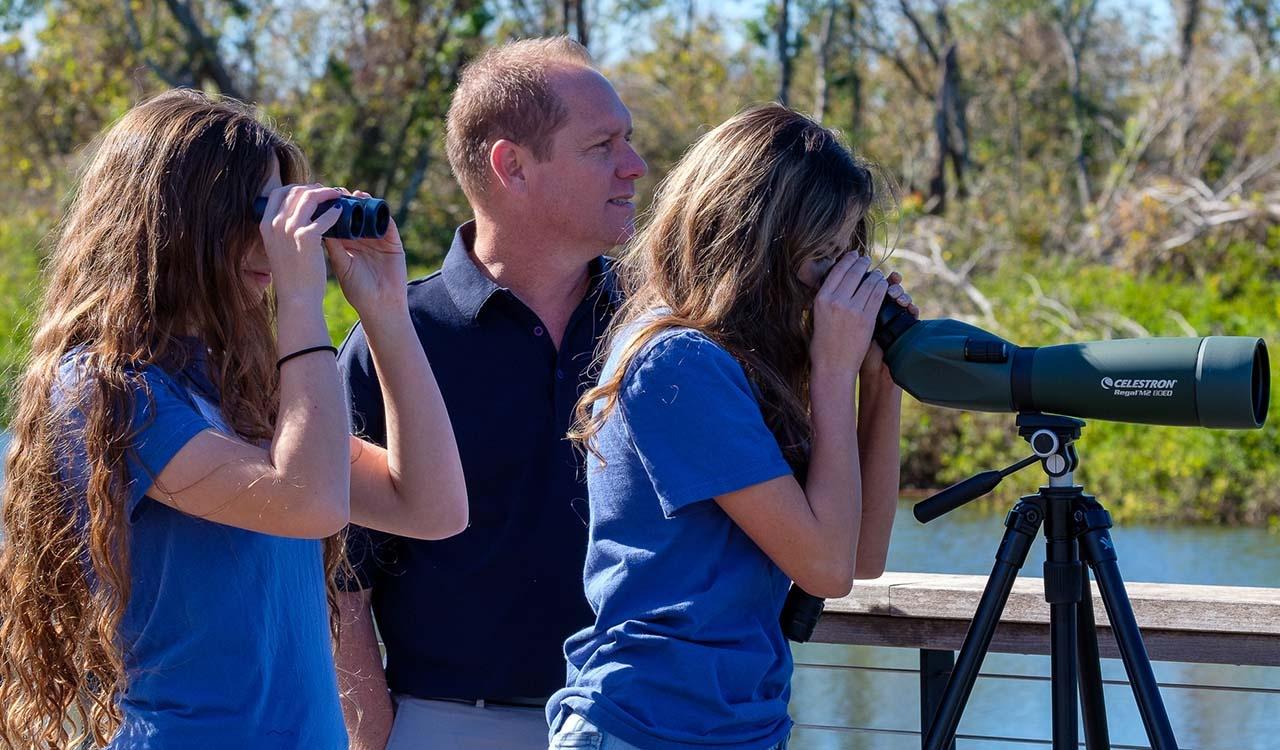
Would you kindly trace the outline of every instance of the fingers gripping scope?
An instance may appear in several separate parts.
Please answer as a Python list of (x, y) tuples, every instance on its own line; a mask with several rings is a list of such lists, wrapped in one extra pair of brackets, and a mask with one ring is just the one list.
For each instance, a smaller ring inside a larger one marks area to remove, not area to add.
[(1018, 347), (978, 327), (950, 319), (920, 320), (888, 297), (879, 310), (875, 334), (894, 381), (919, 401), (949, 408), (995, 412), (1040, 412), (1075, 417), (1148, 424), (1256, 430), (1264, 425), (1269, 403), (1270, 370), (1266, 345), (1262, 338), (1225, 336), (1174, 338), (1124, 339), (1038, 347)]
[[(339, 239), (351, 239), (362, 238), (379, 239), (387, 232), (390, 222), (390, 211), (386, 202), (376, 198), (360, 198), (352, 196), (343, 196), (337, 199), (323, 202), (317, 208), (311, 219), (313, 220), (321, 216), (336, 204), (341, 205), (342, 213), (337, 222), (329, 229), (323, 233), (324, 237)], [(255, 221), (261, 221), (265, 213), (268, 199), (260, 196), (252, 203)]]

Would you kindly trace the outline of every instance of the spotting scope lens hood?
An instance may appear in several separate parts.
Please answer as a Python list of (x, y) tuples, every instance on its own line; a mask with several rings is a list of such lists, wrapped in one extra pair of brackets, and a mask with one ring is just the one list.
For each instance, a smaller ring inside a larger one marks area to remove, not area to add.
[(1270, 371), (1267, 346), (1261, 338), (1226, 336), (1126, 339), (1022, 348), (975, 326), (950, 319), (919, 320), (887, 297), (880, 309), (875, 333), (894, 381), (919, 401), (956, 409), (998, 412), (1040, 412), (1073, 417), (1149, 424), (1256, 430), (1264, 425), (1269, 405)]
[[(390, 212), (386, 202), (377, 198), (360, 198), (352, 196), (343, 196), (337, 199), (320, 203), (312, 217), (313, 221), (336, 204), (342, 206), (342, 213), (335, 225), (323, 233), (324, 237), (339, 239), (365, 238), (374, 239), (381, 238), (387, 232), (390, 222)], [(253, 203), (254, 220), (260, 222), (265, 212), (268, 199), (260, 196)]]

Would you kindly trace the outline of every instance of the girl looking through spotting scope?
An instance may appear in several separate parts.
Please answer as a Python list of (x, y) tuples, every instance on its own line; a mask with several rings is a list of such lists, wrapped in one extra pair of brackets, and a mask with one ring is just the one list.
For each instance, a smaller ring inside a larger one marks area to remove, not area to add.
[[(85, 733), (93, 745), (117, 748), (333, 748), (347, 745), (332, 658), (334, 576), (343, 546), (334, 536), (351, 522), (402, 535), (436, 538), (458, 533), (467, 523), (466, 493), (448, 417), (407, 311), (404, 253), (394, 224), (380, 240), (321, 241), (340, 213), (336, 207), (315, 217), (317, 207), (345, 191), (303, 183), (308, 169), (301, 152), (243, 105), (177, 89), (134, 107), (97, 141), (54, 242), (30, 357), (17, 394), (4, 497), (4, 544), (0, 559), (0, 738), (12, 748), (69, 748)], [(323, 313), (326, 252), (345, 296), (362, 318), (383, 383), (388, 425), (387, 450), (354, 438)], [(253, 219), (253, 201), (269, 198), (261, 223)]]
[(900, 391), (891, 380), (871, 332), (885, 294), (917, 313), (897, 274), (883, 276), (868, 257), (874, 189), (871, 172), (821, 125), (780, 105), (746, 110), (703, 136), (657, 190), (651, 221), (625, 254), (619, 271), (628, 297), (609, 334), (600, 382), (580, 399), (575, 437), (587, 448), (591, 524), (584, 585), (597, 622), (567, 640), (568, 681), (548, 704), (552, 748), (596, 746), (603, 750), (784, 749), (792, 725), (786, 713), (793, 662), (778, 618), (791, 581), (817, 597), (843, 597), (856, 577), (877, 577), (883, 569), (898, 492)]

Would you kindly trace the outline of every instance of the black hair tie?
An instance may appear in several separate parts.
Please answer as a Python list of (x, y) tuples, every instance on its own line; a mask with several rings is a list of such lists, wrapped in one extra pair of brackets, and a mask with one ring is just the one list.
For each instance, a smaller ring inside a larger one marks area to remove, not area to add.
[(283, 364), (290, 360), (313, 352), (326, 351), (332, 352), (336, 358), (339, 349), (330, 345), (322, 345), (307, 348), (293, 352), (282, 357), (276, 362), (277, 371), (279, 372)]

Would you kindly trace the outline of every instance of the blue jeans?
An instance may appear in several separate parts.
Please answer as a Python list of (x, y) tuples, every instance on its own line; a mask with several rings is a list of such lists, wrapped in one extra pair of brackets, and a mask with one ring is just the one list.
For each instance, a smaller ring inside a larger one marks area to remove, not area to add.
[[(578, 749), (595, 750), (641, 750), (641, 749), (614, 736), (605, 733), (583, 717), (571, 713), (551, 738), (549, 750), (574, 750)], [(768, 750), (787, 750), (788, 740), (784, 739)]]

